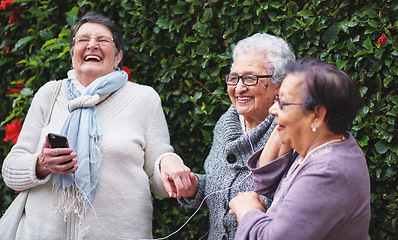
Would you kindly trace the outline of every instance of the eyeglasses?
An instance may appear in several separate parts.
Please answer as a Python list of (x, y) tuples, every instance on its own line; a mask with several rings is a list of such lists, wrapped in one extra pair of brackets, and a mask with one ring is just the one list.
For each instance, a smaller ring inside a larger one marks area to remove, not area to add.
[(96, 37), (94, 36), (80, 35), (73, 38), (75, 46), (76, 45), (86, 45), (92, 40), (90, 39), (95, 39), (96, 43), (100, 46), (107, 46), (112, 44), (113, 42), (113, 38), (106, 36), (98, 36)]
[(273, 76), (271, 75), (263, 75), (249, 74), (245, 74), (240, 76), (235, 74), (228, 74), (225, 76), (226, 84), (229, 85), (237, 85), (239, 81), (239, 79), (242, 79), (242, 83), (247, 86), (252, 86), (257, 84), (259, 78), (270, 78)]
[(284, 106), (293, 105), (305, 105), (302, 103), (290, 103), (284, 102), (280, 99), (278, 93), (277, 95), (276, 93), (274, 102), (278, 102), (280, 110), (284, 110), (283, 109)]

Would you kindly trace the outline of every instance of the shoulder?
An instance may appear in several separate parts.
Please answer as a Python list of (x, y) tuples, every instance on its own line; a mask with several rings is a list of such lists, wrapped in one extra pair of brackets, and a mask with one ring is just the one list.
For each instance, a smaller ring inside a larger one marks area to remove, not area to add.
[(160, 99), (160, 97), (158, 93), (151, 87), (147, 85), (143, 85), (141, 84), (135, 83), (128, 81), (122, 89), (132, 94), (137, 95), (141, 97), (152, 99)]
[(223, 125), (225, 122), (234, 121), (234, 122), (239, 121), (239, 116), (234, 106), (232, 105), (231, 105), (226, 112), (222, 114), (222, 115), (217, 122), (217, 125)]
[(41, 87), (39, 88), (34, 97), (34, 100), (32, 101), (47, 101), (49, 102), (52, 97), (52, 95), (58, 87), (62, 87), (60, 84), (64, 81), (62, 80), (53, 80), (46, 83)]
[(42, 86), (39, 88), (38, 92), (44, 92), (51, 91), (55, 90), (55, 89), (58, 85), (59, 83), (63, 81), (64, 80), (53, 80), (48, 82), (47, 82)]
[[(346, 188), (350, 186), (358, 186), (355, 184), (364, 185), (369, 181), (369, 175), (366, 160), (362, 151), (354, 139), (351, 135), (343, 142), (331, 145), (321, 149), (309, 159), (307, 164), (302, 167), (306, 167), (306, 172), (316, 176), (320, 176), (334, 179), (335, 182)], [(347, 184), (347, 182), (353, 183), (353, 185)]]
[(127, 107), (131, 109), (136, 109), (138, 108), (146, 112), (151, 109), (156, 109), (161, 108), (162, 104), (161, 99), (159, 95), (152, 87), (145, 85), (129, 82), (128, 81), (125, 85), (114, 94), (114, 98), (115, 103), (120, 104)]

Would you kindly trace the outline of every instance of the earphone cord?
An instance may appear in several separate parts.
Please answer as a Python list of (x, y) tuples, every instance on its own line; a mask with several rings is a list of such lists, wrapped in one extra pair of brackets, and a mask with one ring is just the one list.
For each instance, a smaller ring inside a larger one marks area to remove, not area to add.
[[(245, 180), (253, 173), (251, 171), (250, 173), (237, 183), (225, 189), (220, 190), (216, 191), (213, 192), (204, 197), (199, 206), (195, 211), (182, 226), (181, 226), (175, 231), (164, 237), (152, 239), (139, 239), (142, 240), (161, 240), (166, 239), (180, 231), (194, 216), (200, 209), (207, 198), (214, 194), (226, 191), (235, 187), (239, 185)], [(89, 204), (92, 210), (94, 215), (97, 220), (101, 225), (104, 230), (114, 237), (123, 240), (134, 240), (136, 239), (124, 238), (116, 235), (108, 230), (100, 220), (98, 217), (92, 204), (89, 200), (87, 196), (79, 187), (76, 182), (74, 176), (72, 175), (74, 181), (76, 186), (79, 190), (79, 191), (87, 201)], [(247, 132), (249, 141), (253, 154), (255, 153), (253, 146), (251, 142), (250, 136)]]

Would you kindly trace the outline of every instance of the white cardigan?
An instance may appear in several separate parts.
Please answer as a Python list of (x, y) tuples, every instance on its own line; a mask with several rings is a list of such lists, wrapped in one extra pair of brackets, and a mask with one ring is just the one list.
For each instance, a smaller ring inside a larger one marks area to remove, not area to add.
[(50, 132), (59, 133), (68, 115), (65, 82), (65, 78), (54, 108), (50, 122), (47, 126), (43, 127), (45, 118), (51, 97), (57, 85), (56, 81), (49, 82), (39, 89), (32, 102), (17, 143), (4, 161), (2, 172), (4, 180), (10, 188), (21, 191), (30, 189), (25, 209), (17, 234), (17, 239), (38, 239), (42, 240), (67, 239), (117, 239), (117, 237), (132, 239), (152, 238), (152, 207), (151, 192), (159, 196), (168, 196), (163, 186), (158, 165), (161, 155), (174, 151), (170, 145), (167, 125), (158, 94), (150, 87), (129, 82), (103, 102), (96, 106), (103, 135), (100, 144), (101, 156), (101, 168), (99, 186), (93, 203), (93, 207), (82, 220), (75, 216), (69, 216), (65, 221), (60, 213), (56, 213), (52, 203), (52, 174), (48, 175), (45, 179), (37, 179), (35, 169), (37, 156), (43, 144), (46, 134)]

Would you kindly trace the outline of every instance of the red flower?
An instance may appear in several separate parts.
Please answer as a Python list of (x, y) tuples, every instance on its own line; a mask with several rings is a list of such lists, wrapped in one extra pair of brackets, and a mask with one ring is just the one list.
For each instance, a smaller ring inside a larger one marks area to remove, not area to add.
[(12, 123), (6, 125), (4, 128), (6, 131), (6, 137), (2, 140), (6, 142), (10, 140), (11, 140), (14, 145), (17, 142), (18, 138), (19, 135), (22, 128), (22, 120), (20, 119)]
[(11, 89), (7, 92), (10, 96), (10, 97), (14, 97), (11, 95), (15, 94), (19, 94), (21, 91), (25, 86), (23, 82), (24, 81), (19, 80), (15, 83), (13, 83), (13, 84), (15, 88)]
[(20, 93), (22, 89), (14, 88), (15, 89), (10, 89), (7, 93), (10, 95), (15, 94), (19, 94)]
[(15, 16), (13, 11), (11, 11), (10, 14), (9, 22), (8, 23), (12, 24), (19, 23), (19, 19), (16, 17)]
[(15, 87), (22, 89), (25, 87), (25, 86), (22, 80), (18, 80), (15, 85)]
[(5, 55), (7, 55), (9, 52), (9, 46), (5, 46), (2, 50)]
[(0, 10), (4, 10), (8, 7), (11, 7), (13, 5), (14, 1), (12, 0), (4, 0), (6, 1), (1, 1), (0, 8)]
[(130, 77), (131, 71), (128, 67), (124, 66), (121, 70), (126, 72), (128, 75), (128, 80), (130, 80)]
[(386, 43), (388, 39), (386, 35), (384, 34), (386, 33), (383, 33), (380, 38), (379, 38), (377, 42), (378, 42), (380, 46), (382, 46)]

